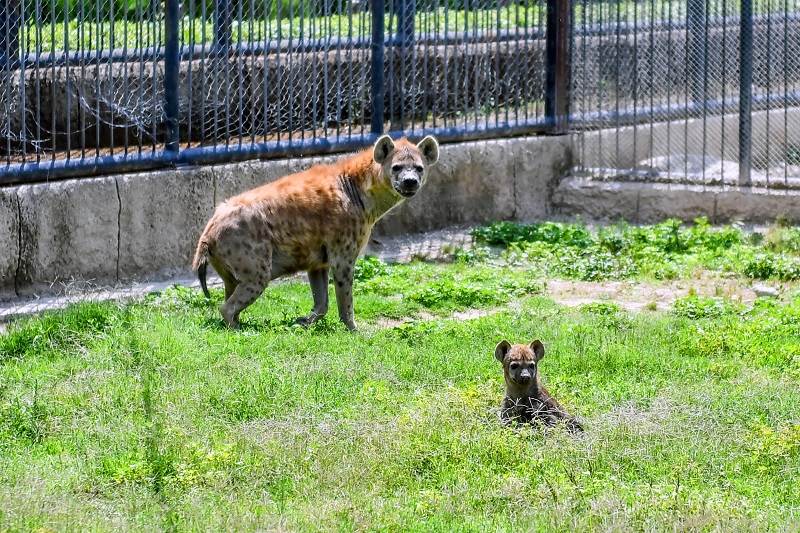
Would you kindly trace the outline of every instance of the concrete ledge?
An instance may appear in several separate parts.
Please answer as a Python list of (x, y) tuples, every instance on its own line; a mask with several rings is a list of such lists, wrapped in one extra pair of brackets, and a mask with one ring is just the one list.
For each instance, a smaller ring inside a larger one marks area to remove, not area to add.
[(744, 220), (750, 222), (773, 222), (780, 216), (791, 222), (800, 222), (800, 190), (780, 190), (750, 187), (735, 188), (731, 187), (724, 187), (716, 196), (716, 222), (728, 222), (734, 220)]
[(116, 179), (120, 203), (119, 224), (120, 246), (117, 273), (117, 281), (162, 279), (168, 276), (189, 274), (188, 267), (197, 243), (198, 227), (203, 228), (214, 206), (214, 174), (211, 168), (197, 168), (121, 176)]
[(0, 189), (0, 251), (0, 281), (0, 299), (16, 296), (15, 288), (17, 268), (19, 264), (19, 207), (17, 197), (14, 190), (8, 189)]
[(579, 215), (594, 220), (618, 220), (622, 219), (632, 221), (638, 216), (638, 200), (640, 189), (640, 184), (634, 183), (598, 182), (577, 178), (569, 178), (562, 181), (554, 191), (552, 200), (554, 207), (559, 213), (569, 216)]
[(588, 219), (600, 221), (624, 220), (635, 223), (656, 223), (671, 217), (689, 221), (699, 217), (707, 217), (711, 223), (726, 223), (739, 220), (750, 222), (773, 222), (779, 215), (791, 221), (800, 221), (800, 191), (749, 187), (705, 186), (674, 184), (599, 182), (583, 178), (566, 178), (559, 184), (553, 196), (553, 206), (566, 216), (579, 215)]
[[(61, 291), (67, 285), (80, 287), (84, 283), (107, 284), (117, 282), (116, 258), (118, 253), (119, 217), (120, 206), (116, 190), (115, 178), (93, 178), (74, 182), (64, 182), (19, 186), (16, 190), (19, 212), (20, 235), (19, 258), (15, 288), (18, 295), (23, 296)], [(4, 280), (0, 286), (7, 290), (10, 284)]]

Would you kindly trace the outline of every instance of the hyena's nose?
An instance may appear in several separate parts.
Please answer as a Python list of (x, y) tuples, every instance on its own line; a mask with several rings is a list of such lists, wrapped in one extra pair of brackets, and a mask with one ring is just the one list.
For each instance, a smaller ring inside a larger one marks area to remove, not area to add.
[(401, 182), (401, 188), (408, 190), (415, 190), (418, 186), (418, 180), (414, 177), (404, 177)]
[(519, 380), (522, 383), (526, 383), (531, 380), (531, 375), (529, 371), (528, 370), (524, 370), (520, 373)]

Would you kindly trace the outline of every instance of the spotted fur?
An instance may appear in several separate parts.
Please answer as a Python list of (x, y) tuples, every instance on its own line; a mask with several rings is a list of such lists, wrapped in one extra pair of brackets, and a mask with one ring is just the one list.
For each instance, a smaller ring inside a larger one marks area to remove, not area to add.
[(564, 420), (569, 431), (580, 431), (584, 428), (570, 413), (553, 398), (539, 380), (538, 363), (544, 357), (545, 349), (540, 340), (533, 341), (530, 345), (519, 344), (511, 345), (507, 340), (503, 340), (495, 347), (495, 356), (503, 365), (506, 388), (506, 395), (501, 405), (501, 418), (504, 422), (541, 423), (547, 426), (553, 426), (560, 420)]
[(332, 271), (340, 319), (351, 330), (356, 329), (353, 310), (353, 283), (355, 262), (367, 242), (375, 222), (405, 199), (414, 196), (425, 182), (429, 167), (438, 161), (439, 148), (436, 140), (429, 136), (415, 145), (404, 138), (395, 142), (388, 136), (382, 136), (373, 147), (330, 165), (318, 165), (300, 173), (288, 176), (231, 198), (219, 205), (200, 237), (193, 264), (207, 297), (206, 272), (209, 263), (220, 276), (225, 286), (225, 301), (220, 310), (224, 321), (232, 328), (238, 327), (240, 313), (258, 298), (272, 279), (306, 270), (314, 299), (313, 312), (296, 320), (301, 325), (311, 325), (327, 313), (329, 272)]

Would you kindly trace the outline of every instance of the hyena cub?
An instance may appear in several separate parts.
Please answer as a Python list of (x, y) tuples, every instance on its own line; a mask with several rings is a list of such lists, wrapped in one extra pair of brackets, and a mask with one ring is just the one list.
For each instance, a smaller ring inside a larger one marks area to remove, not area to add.
[(540, 383), (538, 373), (538, 362), (544, 357), (545, 349), (541, 341), (537, 339), (529, 345), (519, 344), (511, 345), (507, 340), (503, 340), (495, 347), (495, 356), (503, 365), (506, 388), (506, 395), (501, 405), (501, 419), (507, 423), (514, 421), (522, 423), (540, 422), (547, 426), (553, 426), (560, 420), (564, 420), (569, 431), (580, 431), (584, 428), (564, 407), (560, 405)]
[(206, 272), (209, 262), (224, 281), (225, 301), (220, 310), (225, 323), (232, 328), (238, 327), (240, 313), (257, 299), (271, 280), (300, 271), (307, 271), (314, 303), (312, 312), (297, 319), (297, 323), (307, 326), (322, 318), (328, 311), (329, 269), (333, 274), (339, 317), (350, 330), (356, 329), (353, 314), (353, 284), (355, 263), (377, 220), (405, 199), (414, 196), (425, 182), (429, 167), (438, 161), (439, 149), (436, 140), (429, 136), (415, 145), (403, 138), (395, 142), (388, 136), (381, 136), (373, 147), (331, 165), (319, 165), (297, 174), (291, 175), (231, 198), (219, 205), (200, 237), (193, 264), (207, 298)]

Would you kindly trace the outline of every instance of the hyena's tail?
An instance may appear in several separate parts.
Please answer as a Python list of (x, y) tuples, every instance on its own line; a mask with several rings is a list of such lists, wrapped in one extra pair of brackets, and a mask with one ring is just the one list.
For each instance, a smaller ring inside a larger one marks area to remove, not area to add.
[(199, 281), (203, 292), (206, 297), (210, 299), (211, 297), (207, 287), (207, 283), (206, 279), (207, 275), (208, 255), (208, 245), (205, 241), (201, 239), (196, 252), (193, 262), (192, 269), (197, 271)]

